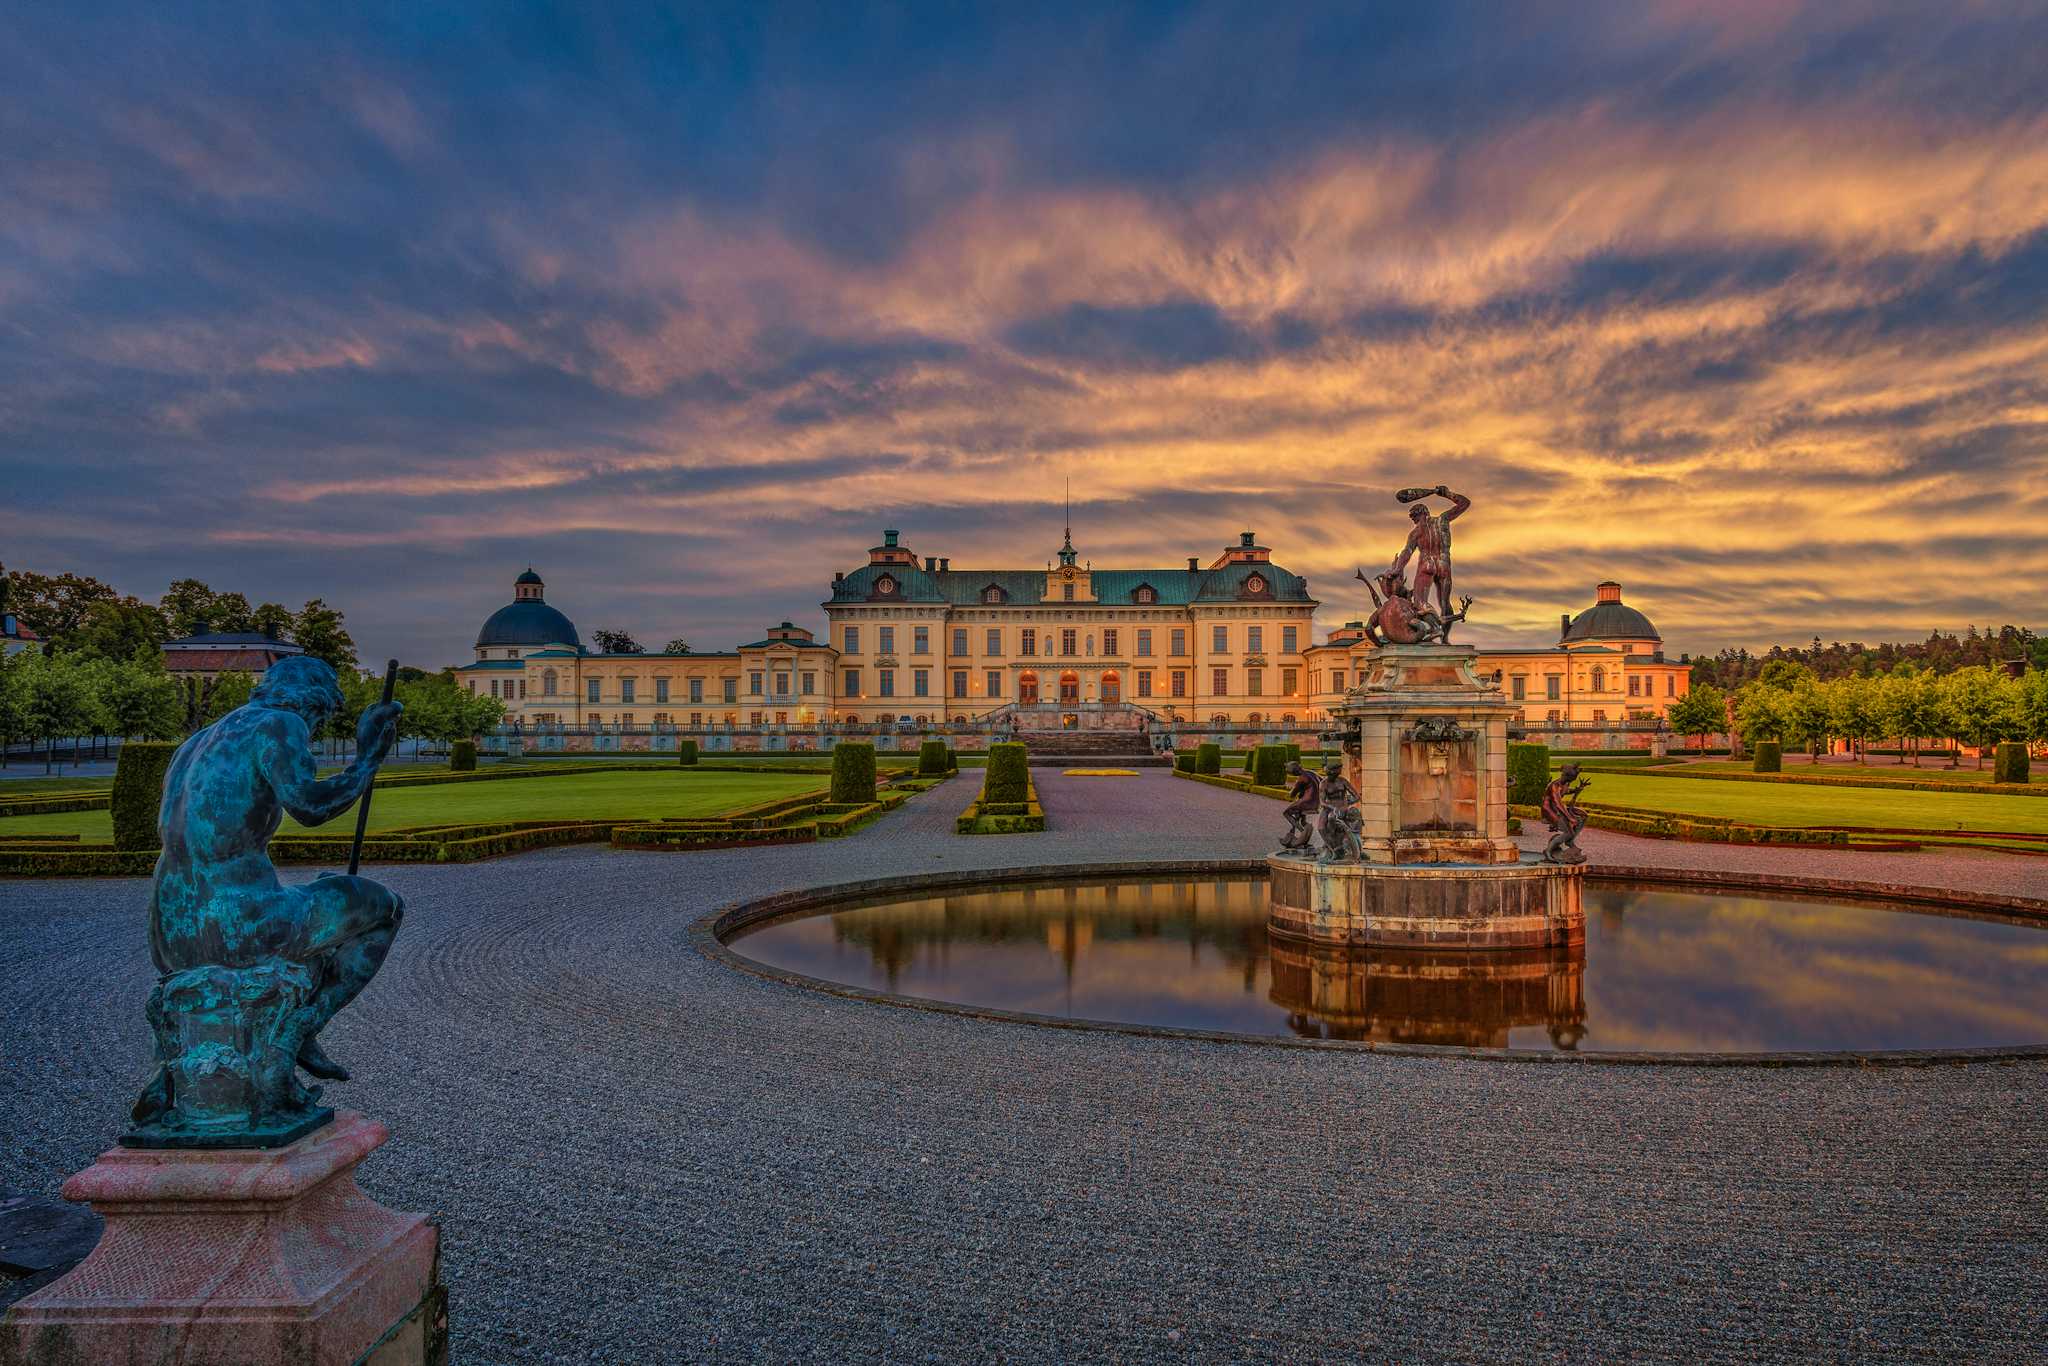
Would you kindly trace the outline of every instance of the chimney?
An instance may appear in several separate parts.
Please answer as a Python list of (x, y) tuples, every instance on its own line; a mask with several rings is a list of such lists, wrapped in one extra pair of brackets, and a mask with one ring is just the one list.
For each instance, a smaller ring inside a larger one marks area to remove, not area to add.
[(1194, 572), (1198, 571), (1198, 557), (1194, 556), (1189, 556), (1187, 562), (1187, 567), (1190, 572)]
[(1564, 639), (1568, 633), (1571, 623), (1571, 618), (1569, 614), (1561, 614), (1560, 621), (1560, 640)]
[(844, 579), (844, 575), (843, 571), (834, 571), (832, 581), (836, 585), (840, 584)]
[(926, 556), (924, 564), (925, 572), (930, 573), (935, 571), (937, 563), (936, 557), (930, 556)]
[(950, 572), (950, 557), (941, 557), (939, 561), (939, 568), (941, 573)]

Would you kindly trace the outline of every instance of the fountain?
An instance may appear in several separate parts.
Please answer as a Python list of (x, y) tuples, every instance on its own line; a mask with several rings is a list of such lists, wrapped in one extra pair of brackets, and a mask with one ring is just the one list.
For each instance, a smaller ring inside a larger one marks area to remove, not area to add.
[[(1388, 571), (1366, 581), (1376, 606), (1367, 631), (1375, 646), (1326, 737), (1338, 744), (1343, 759), (1320, 778), (1299, 772), (1294, 811), (1316, 803), (1323, 849), (1315, 856), (1301, 846), (1268, 857), (1271, 881), (1269, 930), (1281, 938), (1333, 946), (1484, 950), (1568, 947), (1584, 943), (1583, 862), (1568, 834), (1541, 858), (1526, 858), (1508, 834), (1507, 723), (1517, 709), (1496, 684), (1474, 673), (1477, 652), (1448, 640), (1473, 600), (1464, 597), (1453, 610), (1449, 525), (1471, 502), (1441, 486), (1401, 490), (1396, 498), (1410, 505), (1413, 529)], [(1450, 510), (1432, 514), (1423, 499), (1447, 497)], [(1558, 810), (1570, 811), (1571, 791), (1552, 791)]]

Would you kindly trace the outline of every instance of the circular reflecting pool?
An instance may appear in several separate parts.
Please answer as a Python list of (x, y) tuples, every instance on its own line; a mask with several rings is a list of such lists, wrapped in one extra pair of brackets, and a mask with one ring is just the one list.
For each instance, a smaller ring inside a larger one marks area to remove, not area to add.
[(856, 987), (977, 1007), (1098, 1021), (1284, 1036), (1510, 1048), (1654, 1052), (1748, 1052), (1972, 1048), (2048, 1043), (2048, 929), (1823, 900), (1588, 884), (1586, 945), (1570, 951), (1443, 953), (1407, 951), (1335, 952), (1268, 938), (1265, 879), (1250, 876), (1223, 880), (1156, 879), (1019, 886), (853, 905), (751, 927), (728, 941), (735, 952), (766, 965)]

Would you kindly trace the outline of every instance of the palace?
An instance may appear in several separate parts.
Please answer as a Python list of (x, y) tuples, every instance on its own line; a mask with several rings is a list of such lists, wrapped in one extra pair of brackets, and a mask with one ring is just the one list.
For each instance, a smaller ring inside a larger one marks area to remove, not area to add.
[[(834, 575), (824, 609), (827, 639), (785, 620), (736, 650), (675, 655), (595, 653), (584, 648), (574, 623), (545, 600), (545, 584), (531, 568), (515, 580), (514, 600), (488, 618), (475, 640), (476, 660), (456, 670), (470, 691), (500, 697), (522, 727), (627, 731), (833, 724), (993, 723), (1029, 729), (1141, 727), (1156, 723), (1277, 729), (1319, 722), (1343, 696), (1372, 646), (1361, 622), (1349, 622), (1318, 644), (1313, 638), (1314, 599), (1305, 579), (1276, 564), (1251, 531), (1208, 561), (1194, 555), (1179, 567), (1099, 570), (1079, 559), (1069, 530), (1054, 560), (1041, 569), (954, 569), (950, 557), (918, 556), (890, 529), (860, 567)], [(1689, 663), (1665, 661), (1656, 628), (1611, 582), (1601, 584), (1593, 607), (1562, 618), (1559, 644), (1545, 649), (1480, 649), (1479, 669), (1496, 673), (1532, 728), (1658, 718), (1687, 690)]]

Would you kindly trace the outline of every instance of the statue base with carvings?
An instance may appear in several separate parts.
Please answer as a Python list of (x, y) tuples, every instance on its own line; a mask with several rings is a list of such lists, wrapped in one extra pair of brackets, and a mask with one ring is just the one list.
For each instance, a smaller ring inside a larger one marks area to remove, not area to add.
[(64, 1184), (65, 1198), (88, 1203), (106, 1222), (99, 1244), (74, 1270), (19, 1302), (0, 1322), (0, 1365), (87, 1362), (214, 1362), (405, 1366), (446, 1360), (446, 1304), (438, 1272), (439, 1230), (427, 1216), (388, 1210), (357, 1189), (354, 1168), (389, 1137), (385, 1125), (345, 1110), (326, 1126), (285, 1146), (266, 1149), (112, 1149)]
[(1326, 945), (1460, 949), (1566, 947), (1584, 943), (1583, 868), (1546, 864), (1524, 855), (1508, 833), (1507, 723), (1519, 708), (1474, 671), (1476, 650), (1439, 644), (1380, 647), (1367, 656), (1360, 683), (1333, 712), (1335, 729), (1325, 736), (1341, 745), (1345, 776), (1358, 793), (1360, 860), (1327, 862), (1296, 854), (1272, 856), (1269, 929), (1276, 936)]

